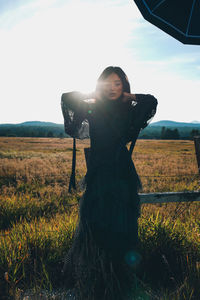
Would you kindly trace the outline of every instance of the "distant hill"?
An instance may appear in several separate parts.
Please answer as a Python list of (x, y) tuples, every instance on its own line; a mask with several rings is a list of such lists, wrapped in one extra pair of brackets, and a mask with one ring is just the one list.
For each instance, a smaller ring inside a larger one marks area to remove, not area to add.
[[(154, 126), (158, 126), (173, 127), (195, 127), (200, 127), (200, 121), (186, 122), (179, 122), (167, 120), (160, 120), (162, 121), (153, 122), (148, 125), (152, 127)], [(63, 124), (53, 123), (53, 122), (35, 121), (27, 121), (25, 122), (13, 124), (12, 123), (4, 124), (0, 124), (0, 127), (15, 126), (42, 126), (40, 127), (49, 126), (53, 127), (52, 126), (56, 127), (59, 126), (63, 127)]]
[[(141, 131), (138, 138), (147, 139), (165, 139), (165, 137), (177, 139), (193, 139), (193, 136), (200, 135), (200, 122), (196, 121), (190, 122), (192, 123), (169, 121), (171, 120), (161, 120), (161, 121), (149, 123), (151, 124)], [(69, 137), (64, 131), (64, 125), (51, 122), (33, 121), (26, 121), (26, 122), (15, 124), (0, 124), (0, 136), (21, 137)]]
[(51, 122), (32, 121), (28, 121), (26, 122), (15, 124), (0, 124), (0, 136), (23, 137), (68, 137), (68, 136), (64, 131), (64, 125)]
[(139, 138), (148, 139), (183, 139), (192, 140), (194, 136), (200, 136), (200, 122), (195, 121), (194, 123), (190, 122), (179, 122), (167, 120), (160, 120), (162, 121), (153, 122), (148, 125), (145, 129), (140, 132)]
[(34, 121), (33, 121), (26, 121), (28, 122), (24, 122), (17, 125), (26, 126), (63, 126), (63, 124), (59, 124), (51, 122)]
[(162, 120), (157, 122), (153, 122), (148, 126), (158, 126), (173, 127), (177, 128), (180, 127), (192, 127), (194, 128), (199, 127), (200, 129), (200, 122), (196, 121), (193, 123), (179, 122), (167, 120)]
[(48, 126), (63, 126), (63, 124), (59, 124), (51, 122), (35, 121), (26, 121), (26, 122), (14, 124), (9, 123), (7, 124), (0, 124), (0, 127), (9, 126), (43, 126), (41, 127)]

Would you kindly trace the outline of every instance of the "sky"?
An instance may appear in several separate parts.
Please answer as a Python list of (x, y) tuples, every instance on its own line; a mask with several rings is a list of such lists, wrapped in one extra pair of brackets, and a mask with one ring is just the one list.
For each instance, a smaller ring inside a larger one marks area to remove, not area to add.
[(157, 113), (152, 121), (169, 120), (183, 122), (200, 121), (200, 46), (190, 45), (184, 45), (145, 20), (139, 11), (133, 0), (0, 0), (0, 119), (0, 123), (19, 123), (27, 121), (45, 121), (63, 124), (63, 118), (60, 103), (62, 93), (74, 90), (82, 92), (91, 92), (95, 90), (96, 81), (102, 71), (109, 65), (120, 66), (125, 72), (129, 79), (132, 93), (154, 94), (158, 101)]

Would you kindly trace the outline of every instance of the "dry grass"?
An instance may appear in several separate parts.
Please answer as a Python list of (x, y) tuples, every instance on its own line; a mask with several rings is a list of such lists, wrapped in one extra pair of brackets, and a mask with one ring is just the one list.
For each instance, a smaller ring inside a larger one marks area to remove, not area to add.
[[(78, 206), (72, 207), (67, 205), (78, 201), (82, 194), (81, 190), (75, 191), (72, 195), (67, 192), (71, 168), (72, 146), (72, 139), (46, 138), (13, 138), (1, 137), (0, 142), (0, 279), (0, 298), (5, 299), (14, 299), (17, 288), (21, 290), (35, 287), (42, 289), (55, 287), (59, 282), (59, 272), (65, 252), (69, 249), (77, 222)], [(141, 241), (140, 248), (145, 261), (143, 273), (139, 275), (147, 291), (151, 291), (156, 299), (165, 300), (199, 299), (195, 296), (199, 293), (200, 270), (199, 265), (200, 257), (199, 248), (200, 242), (199, 203), (170, 203), (153, 205), (147, 204), (142, 205), (139, 232)], [(143, 185), (143, 192), (190, 191), (200, 189), (200, 178), (198, 172), (193, 141), (138, 140), (133, 153), (133, 158), (137, 171), (141, 178)], [(89, 147), (89, 140), (77, 141), (77, 180), (81, 179), (86, 171), (86, 167), (84, 155), (84, 147)], [(162, 286), (167, 282), (164, 275), (175, 278), (176, 284), (174, 293), (169, 286), (162, 290)], [(161, 289), (155, 291), (155, 285), (161, 277)], [(158, 265), (163, 256), (165, 260), (165, 264)], [(171, 270), (166, 271), (166, 260)], [(178, 260), (181, 267), (175, 268)], [(5, 282), (5, 271), (9, 276)]]
[[(49, 184), (55, 182), (59, 182), (63, 183), (68, 181), (71, 167), (72, 145), (72, 139), (46, 138), (0, 138), (0, 181), (2, 185), (14, 184), (19, 185), (21, 182), (30, 184), (38, 181), (42, 184)], [(133, 153), (133, 159), (138, 173), (141, 177), (144, 187), (143, 192), (183, 191), (188, 190), (196, 190), (199, 186), (199, 180), (194, 146), (192, 141), (177, 141), (147, 140), (138, 140)], [(77, 141), (77, 178), (79, 179), (84, 176), (86, 169), (84, 154), (84, 147), (89, 147), (89, 140)]]

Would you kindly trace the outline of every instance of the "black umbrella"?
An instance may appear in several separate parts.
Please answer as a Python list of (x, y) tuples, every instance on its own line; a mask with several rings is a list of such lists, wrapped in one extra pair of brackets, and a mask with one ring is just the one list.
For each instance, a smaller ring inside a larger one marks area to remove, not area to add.
[(134, 0), (144, 18), (164, 31), (178, 40), (185, 44), (193, 44), (200, 45), (200, 0)]

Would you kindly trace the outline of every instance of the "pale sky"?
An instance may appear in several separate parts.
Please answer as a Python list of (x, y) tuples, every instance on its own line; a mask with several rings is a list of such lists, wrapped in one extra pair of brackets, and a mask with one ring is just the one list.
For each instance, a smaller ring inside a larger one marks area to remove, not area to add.
[(133, 0), (0, 0), (0, 99), (1, 103), (0, 116), (0, 123), (19, 123), (27, 121), (46, 121), (58, 123), (63, 123), (63, 118), (60, 106), (61, 93), (76, 90), (89, 93), (95, 89), (96, 81), (103, 69), (110, 65), (119, 66), (124, 70), (130, 81), (132, 93), (153, 94), (158, 100), (158, 108), (157, 113), (152, 122), (160, 120), (170, 120), (183, 122), (200, 121), (200, 46), (184, 45), (144, 20)]

